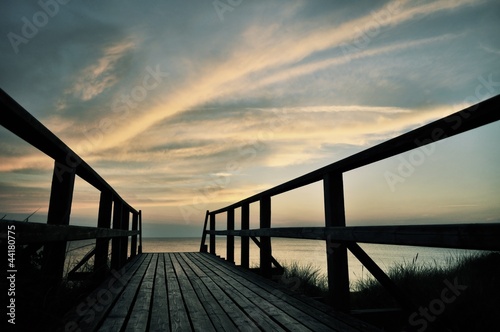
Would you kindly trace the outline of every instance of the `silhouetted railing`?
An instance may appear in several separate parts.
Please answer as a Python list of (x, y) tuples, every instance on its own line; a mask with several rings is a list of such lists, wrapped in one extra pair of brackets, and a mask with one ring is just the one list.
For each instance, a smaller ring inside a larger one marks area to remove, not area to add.
[[(279, 267), (272, 255), (271, 237), (278, 237), (324, 240), (326, 243), (329, 301), (336, 309), (349, 311), (349, 290), (347, 250), (351, 252), (395, 298), (405, 310), (414, 311), (416, 307), (363, 250), (357, 243), (371, 243), (485, 250), (500, 250), (500, 223), (482, 224), (426, 225), (346, 227), (344, 205), (344, 196), (343, 173), (479, 127), (500, 120), (500, 95), (487, 100), (351, 156), (215, 211), (207, 211), (203, 231), (200, 251), (207, 251), (206, 239), (207, 233), (210, 239), (208, 251), (212, 254), (216, 253), (216, 236), (227, 236), (226, 260), (234, 263), (234, 236), (241, 236), (241, 266), (249, 268), (249, 239), (253, 240), (260, 248), (260, 273), (267, 278), (272, 275), (272, 264)], [(271, 197), (314, 183), (319, 181), (323, 182), (324, 193), (325, 227), (311, 227), (271, 228)], [(259, 201), (260, 209), (260, 228), (249, 230), (249, 205)], [(226, 212), (227, 230), (216, 230), (216, 216)], [(241, 207), (241, 230), (234, 230), (234, 211)]]
[[(79, 264), (68, 274), (78, 280), (78, 269), (94, 255), (94, 273), (104, 275), (108, 269), (120, 269), (126, 262), (129, 249), (128, 237), (131, 237), (129, 254), (133, 257), (142, 251), (142, 212), (136, 210), (123, 200), (115, 190), (81, 158), (56, 136), (0, 88), (0, 124), (4, 127), (54, 160), (54, 166), (48, 211), (47, 224), (9, 221), (5, 223), (14, 225), (16, 230), (16, 244), (29, 246), (24, 250), (31, 251), (38, 251), (43, 245), (43, 254), (42, 275), (55, 284), (59, 283), (63, 275), (67, 241), (90, 239), (96, 239), (95, 249), (89, 252)], [(74, 184), (76, 175), (100, 191), (100, 196), (97, 228), (91, 227), (69, 226)], [(109, 243), (112, 239), (110, 267), (108, 263)], [(136, 240), (139, 235), (139, 246)], [(132, 219), (130, 226), (130, 215)]]

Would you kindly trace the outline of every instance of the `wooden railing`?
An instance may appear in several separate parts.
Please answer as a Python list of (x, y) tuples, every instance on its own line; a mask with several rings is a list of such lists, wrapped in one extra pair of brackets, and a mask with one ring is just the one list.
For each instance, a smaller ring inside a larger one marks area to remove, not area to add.
[[(88, 253), (73, 269), (68, 275), (78, 280), (79, 275), (77, 270), (94, 255), (93, 274), (104, 276), (109, 269), (119, 269), (126, 263), (129, 250), (132, 257), (142, 252), (142, 213), (132, 207), (93, 169), (71, 149), (6, 93), (0, 89), (0, 124), (4, 127), (54, 160), (54, 164), (47, 220), (47, 224), (25, 222), (3, 221), (3, 223), (15, 226), (16, 234), (16, 245), (27, 245), (26, 251), (38, 251), (43, 245), (43, 255), (42, 274), (49, 282), (57, 285), (61, 280), (63, 276), (67, 246), (67, 241), (90, 239), (96, 239), (95, 248)], [(75, 178), (76, 175), (100, 191), (100, 198), (97, 223), (97, 227), (91, 227), (69, 226)], [(109, 247), (110, 238), (111, 240), (110, 266), (108, 265)], [(131, 237), (129, 249), (129, 237)], [(132, 219), (130, 224), (130, 214)]]
[[(400, 226), (375, 226), (347, 227), (345, 219), (343, 173), (479, 127), (500, 120), (500, 95), (487, 100), (346, 158), (220, 209), (206, 213), (200, 251), (207, 251), (206, 236), (209, 235), (209, 253), (216, 254), (216, 236), (227, 236), (225, 259), (234, 263), (234, 236), (241, 237), (241, 266), (249, 269), (249, 239), (253, 240), (260, 249), (260, 273), (267, 278), (272, 275), (272, 265), (279, 266), (272, 255), (271, 237), (278, 237), (322, 240), (326, 242), (327, 266), (329, 292), (328, 301), (335, 309), (349, 312), (349, 286), (347, 256), (348, 249), (396, 299), (402, 308), (410, 312), (416, 310), (415, 306), (365, 252), (357, 243), (371, 243), (485, 250), (500, 250), (500, 223), (484, 224), (416, 225)], [(271, 197), (314, 183), (319, 181), (323, 181), (325, 227), (299, 227), (271, 228)], [(249, 229), (249, 204), (259, 202), (260, 210), (260, 227), (256, 229)], [(226, 214), (226, 230), (216, 230), (216, 215)], [(237, 208), (241, 208), (241, 230), (234, 230), (234, 215)]]

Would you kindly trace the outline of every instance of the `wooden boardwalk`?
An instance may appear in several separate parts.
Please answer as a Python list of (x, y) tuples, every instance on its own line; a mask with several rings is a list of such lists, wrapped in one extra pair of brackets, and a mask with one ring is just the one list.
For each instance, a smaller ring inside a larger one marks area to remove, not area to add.
[(260, 277), (251, 272), (234, 266), (212, 255), (205, 253), (150, 253), (137, 256), (122, 270), (106, 281), (89, 296), (86, 303), (76, 307), (68, 316), (65, 330), (100, 331), (260, 331), (379, 331), (372, 327), (345, 314), (332, 312), (331, 308), (311, 299), (297, 296), (273, 282)]

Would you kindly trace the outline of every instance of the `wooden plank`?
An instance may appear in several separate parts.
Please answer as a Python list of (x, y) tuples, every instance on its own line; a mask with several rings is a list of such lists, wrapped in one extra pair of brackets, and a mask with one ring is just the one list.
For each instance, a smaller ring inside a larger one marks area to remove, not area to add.
[(121, 330), (125, 323), (129, 313), (134, 303), (134, 300), (140, 287), (142, 280), (147, 269), (151, 262), (153, 255), (148, 255), (135, 274), (133, 278), (132, 277), (125, 289), (121, 294), (101, 326), (99, 327), (99, 331), (108, 331), (112, 332)]
[[(211, 232), (210, 233), (210, 239), (209, 248), (209, 252), (214, 255), (216, 254), (216, 239), (215, 235)], [(216, 218), (215, 214), (210, 214), (210, 231), (215, 231), (216, 223)]]
[[(241, 266), (244, 268), (249, 268), (249, 257), (250, 253), (249, 246), (249, 237), (247, 236), (242, 236), (241, 239)], [(249, 228), (250, 216), (249, 208), (249, 204), (244, 204), (241, 208), (241, 229), (244, 230), (248, 230)]]
[(160, 253), (158, 259), (158, 263), (156, 271), (156, 276), (154, 282), (154, 288), (153, 299), (151, 309), (150, 327), (149, 330), (155, 332), (166, 332), (170, 331), (170, 324), (168, 299), (167, 290), (166, 278), (165, 271), (165, 263), (164, 254)]
[(218, 284), (213, 281), (204, 271), (197, 266), (190, 256), (190, 253), (180, 253), (181, 256), (197, 278), (204, 284), (207, 290), (209, 290), (213, 297), (214, 301), (216, 301), (230, 318), (237, 327), (245, 327), (251, 331), (258, 330), (258, 328), (252, 321), (232, 300), (221, 288)]
[(215, 331), (215, 329), (198, 297), (182, 267), (178, 261), (175, 254), (170, 254), (170, 256), (179, 284), (187, 311), (188, 311), (192, 326), (194, 331)]
[[(330, 331), (331, 328), (322, 323), (312, 316), (305, 313), (283, 300), (283, 297), (288, 296), (276, 288), (267, 289), (263, 288), (258, 279), (252, 278), (255, 276), (248, 274), (240, 274), (234, 273), (234, 269), (230, 268), (225, 264), (220, 264), (215, 260), (213, 263), (215, 269), (218, 269), (219, 273), (226, 275), (239, 283), (240, 287), (246, 288), (269, 303), (271, 305), (285, 313), (290, 317), (293, 317), (293, 321), (289, 321), (289, 317), (284, 320), (283, 317), (275, 318), (280, 323), (287, 329), (297, 329), (301, 330), (303, 327), (298, 327), (294, 321), (299, 322), (308, 328), (314, 331)], [(248, 292), (244, 295), (248, 296)]]
[(127, 320), (125, 331), (135, 332), (148, 331), (149, 317), (150, 309), (152, 298), (153, 287), (155, 279), (156, 270), (158, 258), (158, 254), (153, 254), (152, 259), (140, 284), (140, 288), (133, 305), (128, 321)]
[(111, 276), (107, 279), (97, 288), (86, 297), (84, 301), (79, 304), (69, 312), (64, 318), (66, 330), (71, 331), (94, 331), (108, 313), (123, 291), (130, 280), (137, 272), (139, 268), (147, 257), (147, 255), (142, 255), (137, 257), (119, 271), (112, 271)]
[(225, 277), (218, 274), (213, 270), (211, 265), (204, 261), (194, 254), (187, 254), (191, 259), (206, 275), (210, 277), (215, 284), (219, 286), (222, 291), (253, 321), (254, 325), (257, 325), (261, 330), (268, 331), (285, 331), (282, 326), (278, 325), (278, 323), (273, 320), (266, 311), (261, 309), (259, 306), (255, 305), (255, 298), (249, 298), (243, 295), (238, 289), (234, 287), (232, 282)]
[(264, 313), (270, 317), (287, 330), (294, 331), (310, 331), (309, 326), (315, 331), (330, 331), (325, 325), (320, 324), (310, 317), (296, 317), (292, 307), (284, 305), (284, 301), (279, 301), (276, 296), (255, 285), (252, 279), (246, 279), (232, 273), (230, 269), (226, 269), (215, 261), (206, 259), (206, 257), (200, 255), (196, 257), (204, 260), (205, 266), (209, 265), (214, 273), (225, 280), (229, 284), (238, 292), (251, 301), (253, 305), (261, 309)]
[[(347, 249), (344, 245), (335, 242), (331, 236), (327, 236), (326, 243), (327, 262), (328, 292), (328, 301), (334, 309), (346, 312), (350, 309), (349, 300), (349, 275)], [(324, 176), (324, 197), (325, 227), (346, 227), (345, 216), (343, 178), (343, 173), (329, 173)]]
[[(271, 294), (275, 294), (282, 300), (295, 307), (336, 331), (379, 331), (370, 325), (355, 319), (348, 315), (334, 310), (329, 306), (307, 297), (298, 295), (287, 289), (269, 280), (261, 278), (245, 270), (234, 268), (226, 264), (222, 260), (206, 255), (199, 254), (200, 259), (209, 259), (213, 261), (213, 264), (220, 268), (224, 268), (223, 273), (230, 275), (237, 275), (249, 281)], [(281, 293), (286, 294), (286, 296), (282, 295)]]
[[(267, 236), (260, 236), (260, 273), (263, 277), (268, 278), (272, 278), (272, 255), (271, 238)], [(271, 196), (266, 196), (261, 198), (260, 203), (260, 228), (271, 228)]]
[[(108, 270), (108, 263), (109, 239), (99, 238), (101, 239), (96, 239), (96, 250), (94, 262), (94, 270), (99, 276), (104, 276)], [(106, 191), (102, 191), (100, 195), (100, 199), (99, 206), (97, 227), (102, 228), (109, 229), (111, 225), (112, 209), (112, 193)]]
[(218, 302), (212, 295), (203, 282), (194, 272), (188, 262), (188, 258), (180, 253), (173, 254), (182, 266), (196, 294), (212, 323), (216, 331), (235, 331), (236, 327), (227, 314)]
[(0, 224), (5, 225), (15, 225), (17, 230), (16, 235), (16, 244), (23, 244), (42, 243), (62, 241), (72, 241), (90, 239), (99, 239), (129, 236), (134, 234), (138, 234), (138, 231), (127, 231), (83, 226), (63, 225), (51, 225), (39, 223), (1, 220)]
[[(57, 160), (54, 163), (49, 206), (47, 220), (47, 224), (54, 225), (69, 225), (75, 178), (75, 169), (65, 166)], [(67, 242), (61, 240), (60, 242), (48, 243), (44, 245), (43, 251), (42, 274), (48, 283), (49, 288), (56, 286), (61, 282), (63, 275)], [(15, 233), (19, 233), (18, 229)]]
[[(131, 237), (131, 246), (130, 253), (131, 257), (132, 257), (136, 256), (137, 252), (137, 235), (135, 235)], [(133, 213), (132, 211), (132, 230), (138, 230), (138, 213)]]
[(165, 267), (167, 282), (168, 301), (169, 305), (170, 315), (171, 331), (188, 331), (192, 330), (190, 322), (183, 299), (182, 295), (176, 275), (172, 263), (171, 258), (169, 254), (164, 254), (165, 262)]
[(370, 243), (430, 247), (496, 251), (500, 250), (500, 223), (460, 224), (385, 226), (359, 226), (337, 227), (286, 227), (267, 229), (261, 229), (225, 231), (215, 231), (213, 235), (260, 236), (324, 240), (329, 237), (333, 242), (347, 242)]
[(200, 252), (207, 252), (206, 239), (207, 231), (207, 227), (209, 215), (209, 211), (207, 210), (206, 212), (203, 229), (201, 241), (200, 246)]
[[(234, 236), (229, 235), (226, 239), (226, 260), (229, 262), (234, 263)], [(235, 221), (234, 218), (234, 209), (230, 209), (227, 213), (227, 230), (234, 230)]]

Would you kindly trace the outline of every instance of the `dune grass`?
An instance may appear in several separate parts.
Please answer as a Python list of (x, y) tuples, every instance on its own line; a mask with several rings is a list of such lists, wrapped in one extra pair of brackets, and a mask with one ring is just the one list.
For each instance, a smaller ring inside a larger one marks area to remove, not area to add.
[[(445, 266), (435, 263), (423, 263), (418, 260), (418, 255), (411, 261), (397, 264), (388, 269), (387, 273), (391, 280), (416, 304), (418, 309), (413, 315), (403, 317), (403, 321), (418, 331), (442, 331), (444, 325), (450, 331), (495, 331), (500, 324), (500, 252), (486, 252), (485, 253), (451, 256), (447, 259)], [(296, 263), (284, 264), (284, 273), (279, 282), (292, 290), (310, 297), (323, 299), (327, 293), (327, 277), (311, 264), (303, 265)], [(372, 277), (365, 277), (351, 285), (351, 309), (374, 309), (395, 308), (399, 305), (388, 292)], [(420, 310), (430, 312), (431, 319), (427, 319)]]
[[(497, 327), (500, 320), (500, 253), (493, 252), (453, 256), (449, 257), (445, 265), (418, 263), (418, 256), (410, 262), (405, 262), (389, 268), (388, 275), (391, 279), (417, 306), (418, 310), (407, 318), (408, 322), (419, 330), (424, 331), (439, 330), (443, 327), (435, 327), (433, 323), (435, 317), (443, 325), (453, 331), (490, 331)], [(392, 296), (372, 277), (359, 280), (354, 285), (354, 290), (351, 296), (351, 307), (359, 309), (365, 309), (398, 307)], [(427, 318), (425, 312), (430, 312)]]
[(296, 261), (288, 264), (283, 264), (284, 272), (279, 281), (279, 283), (295, 292), (312, 297), (323, 298), (326, 294), (328, 290), (327, 281), (327, 277), (321, 273), (320, 269), (315, 267), (311, 264), (303, 265), (299, 265)]

